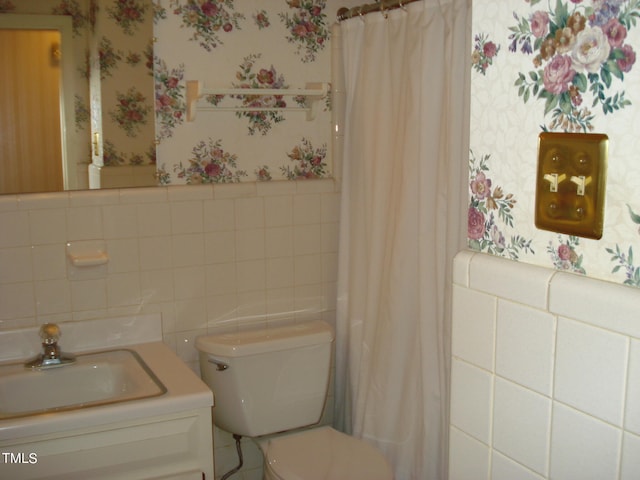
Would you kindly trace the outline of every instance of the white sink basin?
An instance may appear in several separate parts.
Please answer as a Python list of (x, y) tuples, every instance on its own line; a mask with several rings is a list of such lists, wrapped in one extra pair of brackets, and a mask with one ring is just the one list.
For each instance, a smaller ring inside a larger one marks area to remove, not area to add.
[(33, 370), (25, 368), (23, 363), (0, 366), (0, 419), (14, 418), (58, 411), (71, 410), (158, 396), (168, 391), (135, 351), (124, 349), (119, 349), (84, 355), (78, 355), (75, 364), (41, 370)]

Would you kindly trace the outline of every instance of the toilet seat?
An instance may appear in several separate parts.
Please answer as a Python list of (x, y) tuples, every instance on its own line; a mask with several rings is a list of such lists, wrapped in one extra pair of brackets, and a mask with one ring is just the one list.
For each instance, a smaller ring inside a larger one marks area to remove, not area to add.
[(393, 480), (393, 475), (382, 453), (364, 441), (354, 438), (328, 427), (319, 427), (301, 432), (270, 439), (265, 447), (265, 462), (266, 478), (278, 480), (321, 480), (332, 479), (339, 480), (356, 479), (379, 480)]

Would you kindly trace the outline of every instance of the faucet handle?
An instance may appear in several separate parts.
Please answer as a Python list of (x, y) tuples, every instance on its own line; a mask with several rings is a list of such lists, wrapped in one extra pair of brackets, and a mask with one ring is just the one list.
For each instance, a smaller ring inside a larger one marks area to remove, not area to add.
[(39, 334), (44, 344), (50, 345), (56, 343), (61, 335), (61, 331), (57, 324), (49, 323), (41, 325)]

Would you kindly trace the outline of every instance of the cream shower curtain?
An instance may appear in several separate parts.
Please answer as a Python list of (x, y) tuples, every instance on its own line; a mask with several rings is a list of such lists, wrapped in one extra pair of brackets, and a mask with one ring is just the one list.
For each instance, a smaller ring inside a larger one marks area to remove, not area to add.
[(353, 18), (340, 24), (346, 100), (338, 286), (336, 376), (336, 426), (379, 447), (390, 461), (397, 480), (441, 480), (446, 478), (450, 336), (450, 294), (452, 258), (464, 245), (466, 226), (468, 143), (468, 100), (471, 50), (470, 33), (471, 0), (423, 0), (392, 11)]

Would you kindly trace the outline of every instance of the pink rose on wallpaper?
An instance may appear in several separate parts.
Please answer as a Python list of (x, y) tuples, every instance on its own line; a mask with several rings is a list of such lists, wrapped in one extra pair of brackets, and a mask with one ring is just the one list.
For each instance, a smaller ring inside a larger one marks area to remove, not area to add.
[(477, 196), (478, 199), (482, 199), (486, 198), (490, 195), (491, 191), (491, 180), (486, 178), (485, 172), (479, 172), (471, 182), (470, 187), (473, 194)]
[(576, 252), (576, 250), (579, 246), (579, 237), (569, 237), (565, 240), (558, 234), (559, 245), (556, 248), (551, 240), (550, 240), (547, 249), (553, 263), (554, 267), (558, 269), (571, 271), (575, 273), (585, 274), (586, 272), (582, 265), (583, 257)]
[(547, 13), (542, 11), (536, 11), (532, 16), (530, 20), (531, 24), (531, 30), (534, 36), (538, 38), (544, 38), (549, 32), (549, 17)]
[(127, 121), (128, 120), (132, 122), (138, 122), (142, 121), (144, 117), (143, 116), (139, 111), (133, 110), (129, 110), (126, 114)]
[(275, 79), (274, 78), (274, 71), (272, 70), (260, 69), (259, 74), (258, 72), (257, 78), (258, 82), (262, 84), (266, 84), (270, 85), (274, 83)]
[(603, 30), (607, 37), (611, 47), (621, 47), (627, 35), (627, 29), (615, 18), (610, 20), (603, 26)]
[(265, 10), (261, 10), (254, 14), (253, 16), (255, 23), (258, 27), (259, 29), (263, 29), (268, 27), (270, 26), (270, 22), (266, 11)]
[(202, 3), (201, 9), (204, 15), (208, 17), (215, 17), (218, 13), (219, 10), (217, 5), (216, 4), (209, 1), (208, 1), (203, 4)]
[(302, 23), (298, 23), (292, 30), (293, 35), (302, 38), (306, 37), (308, 32), (307, 27)]
[(557, 254), (560, 259), (564, 261), (566, 261), (570, 260), (572, 251), (569, 245), (563, 244), (562, 244), (558, 247), (557, 252)]
[(572, 52), (573, 63), (576, 68), (583, 69), (590, 73), (599, 73), (602, 64), (606, 61), (609, 56), (611, 49), (608, 39), (600, 28), (597, 27), (593, 28), (586, 28), (577, 34), (575, 45)]
[(636, 55), (634, 49), (629, 45), (624, 45), (621, 49), (624, 55), (624, 58), (618, 59), (617, 63), (620, 70), (626, 73), (630, 71), (635, 63), (636, 59)]
[(205, 166), (205, 173), (210, 177), (215, 177), (219, 175), (221, 171), (221, 169), (220, 165), (214, 163), (210, 163)]
[(179, 84), (180, 79), (176, 77), (169, 77), (166, 81), (165, 86), (169, 89), (177, 88)]
[(557, 55), (544, 68), (543, 80), (545, 89), (551, 93), (556, 95), (564, 92), (568, 90), (570, 82), (572, 81), (576, 73), (572, 66), (573, 63), (571, 57), (564, 55)]
[(163, 94), (162, 95), (158, 95), (156, 98), (156, 109), (160, 109), (164, 107), (172, 105), (173, 101), (173, 100), (169, 95)]
[(494, 42), (490, 41), (486, 43), (485, 44), (483, 48), (483, 52), (486, 57), (490, 59), (494, 57), (497, 53), (498, 52), (498, 48)]
[(485, 221), (484, 214), (475, 208), (471, 206), (468, 211), (468, 237), (475, 240), (479, 240), (483, 238), (484, 234), (485, 225)]

